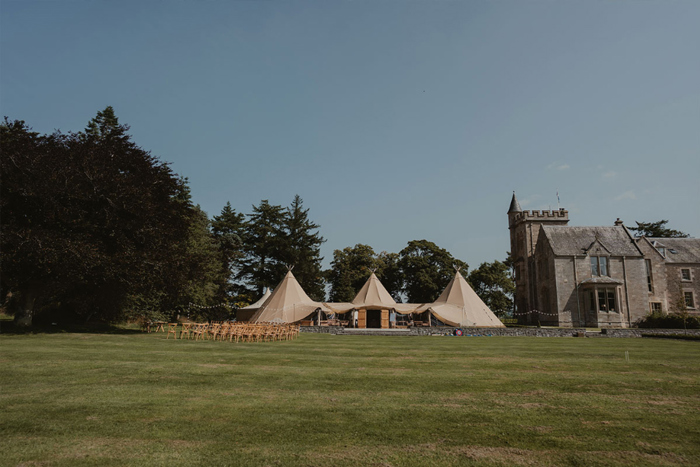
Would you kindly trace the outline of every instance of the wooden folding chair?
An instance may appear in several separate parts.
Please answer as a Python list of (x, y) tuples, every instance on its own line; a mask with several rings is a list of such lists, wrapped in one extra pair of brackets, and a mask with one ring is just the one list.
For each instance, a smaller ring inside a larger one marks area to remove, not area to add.
[(212, 323), (209, 327), (208, 331), (208, 335), (212, 340), (216, 340), (216, 338), (219, 333), (221, 328), (221, 324), (216, 323)]
[(183, 335), (186, 335), (188, 340), (190, 339), (192, 323), (182, 323), (182, 328), (180, 332), (180, 339), (183, 339)]
[(219, 331), (219, 339), (222, 341), (226, 338), (230, 331), (230, 323), (223, 323), (220, 328)]
[(177, 329), (178, 323), (168, 323), (168, 329), (166, 337), (166, 341), (171, 333), (174, 335), (174, 339), (177, 339)]
[(195, 323), (191, 331), (192, 335), (196, 338), (194, 339), (197, 340), (200, 338), (206, 338), (206, 324)]

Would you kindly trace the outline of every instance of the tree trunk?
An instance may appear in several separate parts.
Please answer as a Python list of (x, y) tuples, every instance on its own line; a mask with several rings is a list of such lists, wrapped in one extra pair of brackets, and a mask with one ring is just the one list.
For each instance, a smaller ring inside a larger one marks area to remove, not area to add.
[(34, 315), (34, 306), (37, 294), (35, 287), (29, 286), (22, 294), (20, 309), (15, 313), (14, 322), (16, 326), (23, 327), (27, 327), (32, 326), (32, 322)]

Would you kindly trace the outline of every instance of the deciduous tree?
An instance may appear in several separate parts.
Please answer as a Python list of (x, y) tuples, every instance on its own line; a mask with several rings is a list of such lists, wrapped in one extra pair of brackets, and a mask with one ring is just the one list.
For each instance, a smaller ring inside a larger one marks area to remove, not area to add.
[(398, 263), (404, 279), (404, 291), (410, 303), (425, 303), (432, 302), (437, 299), (454, 275), (454, 267), (461, 268), (462, 273), (466, 274), (468, 267), (466, 263), (453, 257), (448, 251), (439, 247), (435, 243), (425, 240), (413, 240), (399, 253), (400, 257)]
[(1, 277), (4, 288), (21, 298), (21, 305), (15, 316), (18, 324), (30, 324), (37, 310), (51, 306), (71, 307), (79, 314), (110, 319), (118, 318), (129, 295), (150, 295), (176, 286), (177, 266), (181, 251), (179, 244), (189, 237), (191, 207), (178, 201), (183, 188), (179, 179), (167, 165), (133, 143), (127, 133), (128, 127), (119, 123), (108, 107), (89, 123), (85, 133), (41, 135), (31, 131), (23, 122), (6, 120), (0, 127), (2, 189), (0, 200), (3, 226), (1, 236)]
[(513, 295), (515, 291), (515, 286), (509, 266), (505, 262), (495, 261), (491, 263), (484, 262), (476, 269), (471, 272), (468, 277), (469, 282), (477, 294), (484, 302), (497, 316), (501, 317), (512, 311), (513, 305)]
[(372, 247), (362, 244), (358, 244), (353, 247), (347, 247), (341, 250), (335, 250), (331, 264), (331, 269), (326, 272), (327, 280), (330, 285), (329, 300), (333, 302), (347, 302), (352, 301), (366, 281), (369, 276), (371, 271), (380, 266)]

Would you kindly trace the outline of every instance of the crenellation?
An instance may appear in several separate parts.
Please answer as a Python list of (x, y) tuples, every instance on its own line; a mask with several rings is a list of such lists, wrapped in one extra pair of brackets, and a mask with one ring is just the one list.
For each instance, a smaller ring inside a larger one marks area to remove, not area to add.
[(562, 220), (568, 220), (568, 211), (562, 208), (558, 210), (528, 210), (512, 214), (512, 222), (517, 223), (530, 220), (543, 220), (550, 219), (559, 221)]

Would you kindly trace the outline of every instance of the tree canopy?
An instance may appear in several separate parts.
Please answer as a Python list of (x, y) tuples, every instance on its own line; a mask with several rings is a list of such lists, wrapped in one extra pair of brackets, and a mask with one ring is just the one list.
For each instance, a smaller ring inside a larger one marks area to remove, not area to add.
[(320, 254), (320, 248), (325, 240), (318, 232), (319, 226), (309, 219), (309, 209), (304, 209), (301, 197), (297, 194), (287, 210), (283, 222), (284, 232), (282, 254), (282, 262), (294, 267), (294, 275), (309, 297), (315, 300), (321, 301), (325, 299), (325, 284), (321, 264), (322, 258)]
[(1, 204), (3, 223), (1, 242), (3, 287), (21, 300), (15, 320), (21, 324), (31, 324), (36, 306), (71, 308), (76, 314), (86, 316), (97, 315), (107, 319), (117, 317), (130, 294), (148, 294), (176, 289), (177, 266), (181, 257), (179, 245), (188, 235), (193, 207), (178, 200), (185, 187), (168, 166), (132, 142), (126, 132), (128, 127), (120, 125), (109, 107), (89, 123), (85, 133), (41, 135), (30, 130), (23, 121), (5, 121), (0, 127), (2, 189)]
[(446, 250), (427, 240), (414, 240), (408, 242), (407, 246), (399, 254), (398, 264), (404, 280), (403, 291), (410, 303), (426, 303), (431, 302), (438, 298), (440, 294), (454, 276), (456, 266), (464, 276), (467, 272), (468, 264), (455, 258)]
[(507, 262), (495, 261), (491, 263), (483, 263), (469, 274), (468, 279), (469, 283), (477, 294), (484, 302), (497, 316), (502, 317), (512, 311), (513, 307), (513, 295), (515, 291), (515, 284), (511, 274), (511, 269)]
[(410, 242), (399, 254), (383, 252), (376, 254), (370, 246), (361, 244), (335, 251), (331, 267), (326, 273), (330, 287), (330, 300), (340, 302), (352, 300), (364, 284), (373, 269), (387, 290), (397, 302), (403, 301), (404, 294), (410, 303), (425, 303), (434, 301), (454, 276), (454, 267), (462, 268), (464, 274), (469, 266), (464, 262), (454, 258), (449, 252), (426, 240), (415, 240)]
[(219, 215), (213, 217), (211, 224), (212, 235), (217, 243), (221, 260), (221, 271), (216, 296), (218, 302), (227, 302), (231, 306), (247, 305), (254, 299), (254, 295), (243, 285), (234, 280), (240, 270), (244, 256), (243, 247), (243, 240), (246, 228), (245, 215), (234, 210), (228, 201)]
[(365, 283), (371, 272), (379, 267), (380, 263), (372, 247), (362, 244), (358, 244), (353, 247), (347, 247), (341, 250), (335, 250), (331, 264), (331, 268), (326, 273), (327, 280), (330, 286), (329, 300), (333, 302), (350, 302)]
[(635, 232), (635, 237), (643, 237), (641, 236), (650, 237), (673, 238), (686, 238), (690, 235), (681, 231), (667, 228), (666, 224), (670, 221), (666, 220), (661, 220), (656, 222), (639, 222), (635, 221), (638, 227), (630, 227), (629, 229)]
[[(168, 165), (134, 143), (128, 133), (129, 126), (121, 124), (112, 107), (107, 107), (90, 120), (83, 132), (42, 135), (31, 130), (23, 121), (5, 120), (0, 126), (1, 172), (0, 199), (3, 227), (0, 231), (0, 284), (4, 293), (11, 292), (16, 322), (29, 325), (37, 314), (54, 318), (58, 312), (88, 319), (117, 320), (147, 312), (166, 317), (187, 310), (200, 318), (221, 318), (219, 311), (248, 304), (260, 297), (265, 287), (276, 287), (291, 266), (298, 281), (312, 299), (323, 301), (328, 283), (331, 301), (352, 301), (373, 270), (397, 302), (432, 303), (450, 281), (457, 266), (465, 276), (468, 265), (428, 240), (412, 240), (399, 253), (375, 252), (370, 246), (361, 244), (334, 251), (330, 270), (322, 271), (320, 226), (313, 221), (298, 194), (287, 208), (263, 200), (247, 214), (236, 211), (229, 201), (211, 220), (201, 208), (193, 203), (187, 179), (174, 173)], [(494, 311), (509, 309), (511, 292), (507, 266), (497, 261), (483, 264), (468, 277), (477, 291)], [(667, 221), (637, 224), (641, 234), (681, 236), (687, 235), (664, 227)]]

